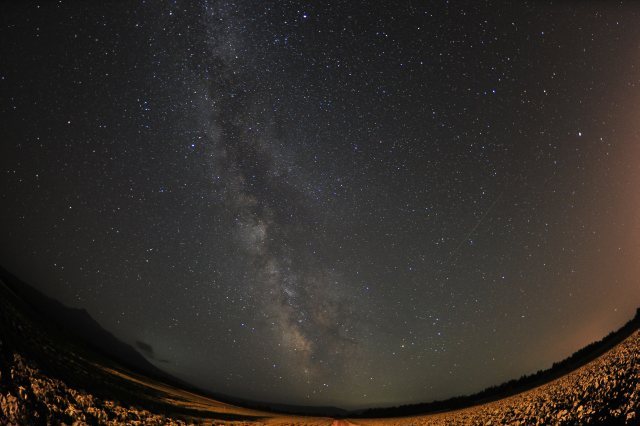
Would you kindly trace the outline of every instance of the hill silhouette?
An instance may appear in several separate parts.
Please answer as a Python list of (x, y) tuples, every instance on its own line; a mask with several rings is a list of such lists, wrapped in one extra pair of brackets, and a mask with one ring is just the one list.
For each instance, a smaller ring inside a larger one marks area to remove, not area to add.
[(86, 310), (68, 307), (54, 299), (45, 295), (30, 285), (22, 281), (0, 266), (0, 279), (16, 294), (23, 300), (27, 302), (31, 308), (62, 331), (79, 339), (97, 351), (120, 362), (124, 366), (144, 374), (156, 377), (170, 378), (169, 375), (152, 364), (132, 346), (123, 342), (101, 326)]

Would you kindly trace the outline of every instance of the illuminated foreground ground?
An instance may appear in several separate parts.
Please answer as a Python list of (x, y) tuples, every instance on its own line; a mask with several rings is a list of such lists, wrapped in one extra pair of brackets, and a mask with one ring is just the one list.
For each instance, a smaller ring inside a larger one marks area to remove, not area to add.
[[(187, 392), (110, 370), (105, 373), (131, 382), (131, 386), (155, 395), (163, 409), (148, 410), (97, 397), (44, 374), (31, 363), (18, 354), (14, 354), (11, 365), (3, 365), (2, 374), (10, 374), (9, 378), (3, 376), (0, 397), (0, 423), (30, 424), (42, 421), (88, 424), (184, 424), (194, 423), (246, 425), (255, 424), (282, 425), (286, 424), (309, 425), (352, 424), (373, 425), (486, 424), (601, 424), (605, 419), (623, 424), (637, 424), (640, 399), (640, 332), (635, 332), (632, 336), (603, 356), (569, 375), (533, 390), (496, 402), (453, 412), (424, 416), (390, 419), (353, 419), (346, 421), (336, 421), (332, 419), (279, 416), (231, 406)], [(215, 420), (217, 414), (248, 416), (245, 420)]]
[(613, 349), (579, 369), (559, 379), (524, 393), (494, 402), (457, 411), (413, 417), (385, 419), (340, 419), (286, 416), (242, 408), (227, 404), (132, 373), (60, 335), (32, 315), (27, 306), (5, 289), (0, 289), (0, 397), (0, 424), (92, 424), (173, 425), (196, 424), (237, 425), (382, 425), (517, 424), (521, 425), (548, 424), (640, 424), (640, 331), (636, 331)]

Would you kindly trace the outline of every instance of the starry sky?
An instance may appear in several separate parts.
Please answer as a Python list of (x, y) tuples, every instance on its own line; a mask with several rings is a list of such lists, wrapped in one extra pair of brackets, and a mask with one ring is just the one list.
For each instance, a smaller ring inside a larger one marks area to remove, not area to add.
[(153, 364), (203, 389), (254, 400), (352, 408), (422, 402), (472, 392), (547, 367), (629, 320), (640, 303), (640, 16), (638, 2), (561, 2), (345, 1), (78, 1), (24, 2), (16, 0), (0, 3), (0, 263), (23, 279), (69, 306), (86, 309), (102, 326), (140, 350)]

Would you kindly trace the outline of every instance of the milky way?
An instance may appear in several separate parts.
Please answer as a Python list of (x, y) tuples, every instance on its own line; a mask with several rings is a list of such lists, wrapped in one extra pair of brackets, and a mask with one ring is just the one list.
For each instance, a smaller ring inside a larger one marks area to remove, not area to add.
[(140, 349), (158, 367), (205, 390), (258, 401), (359, 407), (422, 402), (475, 391), (548, 366), (627, 321), (640, 303), (640, 229), (638, 101), (640, 97), (640, 7), (634, 3), (573, 5), (544, 2), (454, 4), (447, 2), (339, 2), (161, 1), (107, 5), (68, 1), (26, 4), (15, 1), (1, 4), (0, 51), (0, 200), (0, 262), (19, 277), (70, 306), (82, 308), (116, 336)]
[(238, 291), (251, 308), (248, 314), (267, 334), (259, 337), (275, 344), (284, 355), (284, 362), (309, 384), (311, 379), (318, 382), (326, 373), (339, 374), (354, 351), (357, 320), (352, 311), (358, 302), (334, 268), (317, 260), (317, 238), (310, 227), (322, 220), (322, 212), (311, 208), (313, 194), (308, 194), (307, 182), (293, 173), (282, 144), (271, 125), (274, 113), (258, 106), (262, 100), (258, 82), (253, 75), (251, 66), (238, 58), (237, 53), (244, 50), (240, 44), (245, 42), (237, 32), (221, 26), (218, 20), (233, 22), (233, 18), (207, 4), (202, 17), (207, 36), (203, 43), (210, 54), (190, 70), (201, 86), (206, 88), (206, 96), (198, 110), (199, 133), (203, 134), (203, 154), (209, 161), (206, 171), (212, 182), (212, 216), (219, 220), (219, 226), (230, 235), (230, 248), (240, 260), (241, 278)]
[[(237, 71), (233, 64), (227, 64), (219, 49), (233, 48), (234, 39), (222, 38), (222, 46), (212, 49), (212, 59), (220, 61), (207, 70), (205, 82), (209, 90), (211, 102), (215, 107), (205, 111), (204, 133), (208, 138), (204, 149), (210, 152), (213, 189), (219, 196), (219, 203), (227, 217), (222, 227), (230, 230), (237, 253), (243, 260), (243, 289), (246, 298), (254, 301), (253, 309), (258, 321), (264, 322), (272, 338), (287, 352), (295, 352), (292, 362), (300, 365), (300, 371), (307, 373), (331, 358), (341, 355), (354, 340), (349, 335), (349, 327), (340, 323), (353, 323), (349, 305), (355, 301), (342, 286), (336, 273), (321, 265), (314, 257), (315, 236), (308, 227), (318, 222), (321, 213), (313, 212), (305, 205), (309, 195), (288, 181), (292, 178), (286, 163), (280, 159), (278, 148), (279, 141), (264, 123), (270, 120), (269, 114), (254, 107), (257, 100), (246, 86), (256, 84)], [(330, 362), (334, 367), (343, 363)]]

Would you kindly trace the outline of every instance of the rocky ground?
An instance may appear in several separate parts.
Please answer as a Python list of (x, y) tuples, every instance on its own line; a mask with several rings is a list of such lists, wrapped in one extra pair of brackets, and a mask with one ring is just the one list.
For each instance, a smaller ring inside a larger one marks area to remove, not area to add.
[(636, 331), (633, 335), (604, 355), (579, 369), (559, 379), (529, 391), (498, 401), (462, 410), (434, 415), (380, 420), (361, 420), (357, 423), (369, 425), (494, 425), (546, 425), (619, 424), (640, 425), (640, 332)]
[[(422, 416), (388, 419), (351, 419), (345, 424), (378, 425), (509, 425), (640, 424), (640, 332), (636, 331), (632, 336), (601, 357), (579, 369), (557, 380), (527, 392), (498, 401), (458, 411)], [(0, 424), (22, 425), (31, 424), (178, 425), (204, 423), (211, 424), (333, 424), (333, 419), (267, 416), (253, 420), (215, 420), (189, 415), (172, 415), (121, 403), (117, 401), (98, 397), (47, 375), (18, 353), (13, 353), (12, 360), (5, 359), (0, 369)]]
[(0, 389), (0, 423), (4, 423), (20, 425), (37, 424), (94, 424), (117, 425), (123, 424), (142, 425), (185, 425), (185, 421), (169, 418), (164, 415), (133, 407), (125, 407), (117, 402), (98, 398), (86, 392), (67, 386), (64, 382), (44, 375), (18, 354), (14, 354), (13, 363), (9, 369), (3, 369), (2, 374), (8, 374), (7, 380), (2, 379), (3, 385)]
[[(325, 418), (307, 418), (303, 417), (266, 415), (249, 420), (223, 420), (217, 419), (209, 413), (203, 411), (201, 418), (195, 411), (183, 414), (165, 413), (160, 410), (151, 410), (114, 400), (97, 397), (83, 390), (68, 386), (63, 381), (47, 376), (20, 355), (14, 354), (13, 361), (10, 367), (0, 369), (2, 376), (2, 385), (0, 385), (0, 425), (114, 425), (223, 425), (245, 426), (256, 425), (330, 425), (334, 420)], [(167, 405), (164, 409), (171, 412), (171, 406)]]

